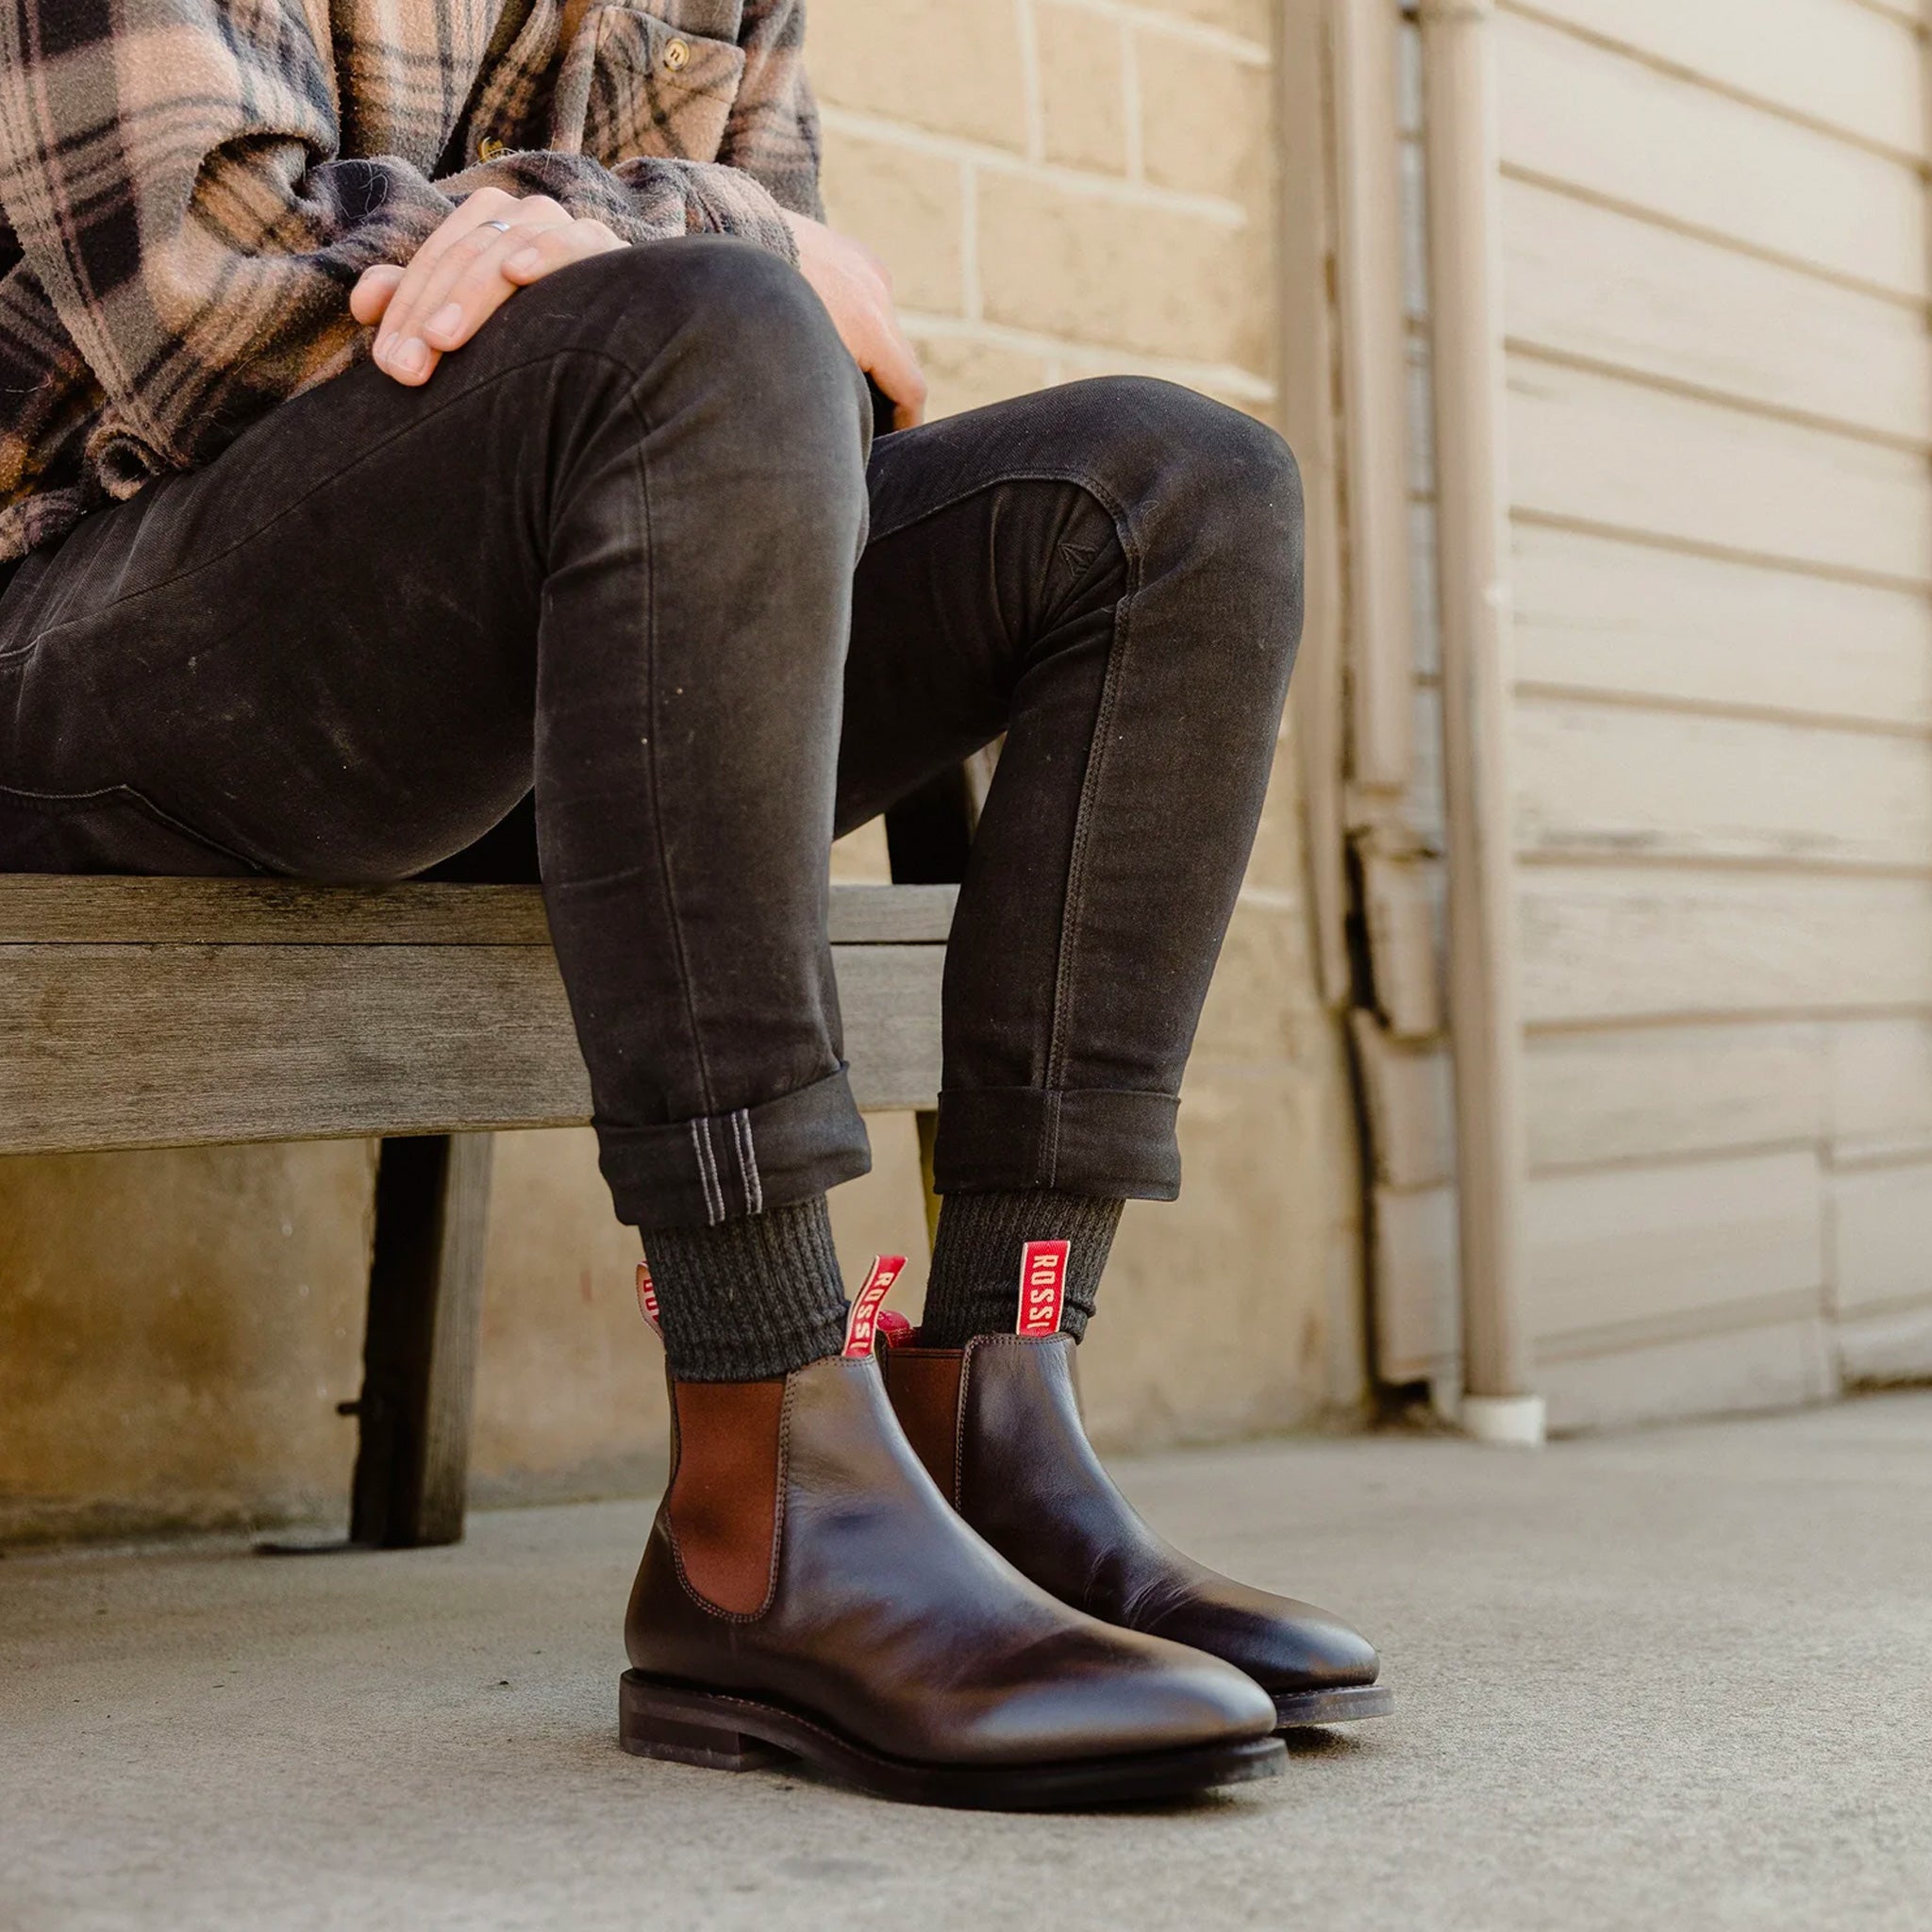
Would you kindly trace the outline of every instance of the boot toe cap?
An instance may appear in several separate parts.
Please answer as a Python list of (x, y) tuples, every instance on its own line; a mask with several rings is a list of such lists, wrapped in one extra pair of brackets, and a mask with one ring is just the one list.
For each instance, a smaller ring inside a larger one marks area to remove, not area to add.
[(1025, 1681), (988, 1703), (980, 1715), (970, 1755), (987, 1762), (1073, 1760), (1240, 1743), (1267, 1737), (1277, 1723), (1274, 1701), (1253, 1677), (1216, 1657), (1166, 1640), (1112, 1631), (1036, 1661)]
[(1289, 1639), (1277, 1644), (1272, 1658), (1278, 1681), (1269, 1683), (1269, 1689), (1283, 1689), (1283, 1682), (1318, 1689), (1337, 1689), (1374, 1684), (1379, 1675), (1380, 1658), (1373, 1645), (1348, 1624), (1311, 1606), (1295, 1605)]
[(1379, 1677), (1380, 1660), (1375, 1649), (1347, 1623), (1316, 1606), (1235, 1587), (1224, 1593), (1195, 1593), (1162, 1619), (1158, 1627), (1164, 1636), (1199, 1647), (1233, 1665), (1271, 1691), (1331, 1690), (1371, 1685)]

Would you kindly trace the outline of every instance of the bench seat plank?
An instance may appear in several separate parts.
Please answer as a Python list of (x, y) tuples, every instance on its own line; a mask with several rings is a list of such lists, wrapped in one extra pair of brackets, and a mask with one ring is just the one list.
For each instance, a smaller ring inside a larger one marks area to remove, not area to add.
[[(544, 942), (157, 943), (152, 941), (0, 943), (0, 1154), (578, 1124), (590, 1116), (590, 1094), (555, 957)], [(943, 944), (845, 943), (834, 947), (855, 1091), (862, 1108), (928, 1108), (936, 1105), (939, 1071), (938, 1014)], [(517, 889), (458, 887), (460, 895)], [(87, 882), (57, 881), (62, 894)]]
[[(539, 887), (406, 882), (383, 887), (326, 886), (275, 879), (185, 878), (0, 874), (0, 944), (117, 944), (540, 946), (551, 944)], [(943, 943), (948, 934), (958, 890), (950, 885), (895, 886), (838, 885), (830, 892), (830, 933), (837, 944)]]

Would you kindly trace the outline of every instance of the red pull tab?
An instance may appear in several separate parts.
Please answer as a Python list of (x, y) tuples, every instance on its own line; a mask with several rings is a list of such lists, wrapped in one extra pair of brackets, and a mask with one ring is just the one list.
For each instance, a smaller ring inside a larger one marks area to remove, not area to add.
[(842, 1355), (846, 1357), (866, 1357), (874, 1352), (880, 1305), (907, 1263), (905, 1256), (875, 1256), (866, 1281), (851, 1304)]
[(1070, 1243), (1065, 1240), (1026, 1242), (1024, 1247), (1020, 1304), (1016, 1333), (1024, 1337), (1049, 1337), (1060, 1330)]
[(662, 1335), (658, 1301), (653, 1281), (647, 1263), (640, 1262), (637, 1271), (637, 1295), (641, 1312), (654, 1332)]
[(889, 1346), (906, 1346), (911, 1343), (914, 1332), (913, 1325), (906, 1316), (896, 1310), (888, 1308), (881, 1311), (877, 1320), (877, 1331)]

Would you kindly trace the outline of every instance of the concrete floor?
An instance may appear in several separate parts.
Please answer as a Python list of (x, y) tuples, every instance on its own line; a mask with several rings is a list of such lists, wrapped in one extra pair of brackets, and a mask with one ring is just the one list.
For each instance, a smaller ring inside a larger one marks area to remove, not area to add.
[(267, 1560), (228, 1546), (10, 1558), (0, 1564), (0, 1926), (10, 1932), (120, 1927), (671, 1928), (1298, 1927), (1924, 1927), (1932, 1910), (1932, 1392), (1872, 1399), (1799, 1416), (1562, 1445), (1540, 1457), (1416, 1438), (1293, 1442), (1150, 1458), (1124, 1472), (1145, 1510), (1208, 1559), (1354, 1612), (1381, 1642), (1403, 1703), (1397, 1718), (1303, 1744), (1281, 1779), (1185, 1806), (1109, 1817), (1023, 1818), (914, 1811), (776, 1773), (735, 1776), (630, 1760), (612, 1740), (619, 1615), (648, 1510), (625, 1504), (485, 1514), (459, 1550)]

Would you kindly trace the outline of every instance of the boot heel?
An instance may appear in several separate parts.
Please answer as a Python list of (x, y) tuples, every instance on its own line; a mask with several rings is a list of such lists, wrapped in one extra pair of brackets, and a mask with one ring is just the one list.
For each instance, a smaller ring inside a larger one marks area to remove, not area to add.
[(787, 1753), (736, 1728), (727, 1719), (708, 1713), (702, 1694), (654, 1684), (634, 1673), (625, 1673), (620, 1683), (620, 1743), (626, 1752), (645, 1757), (732, 1772), (745, 1772), (768, 1768), (788, 1758)]

